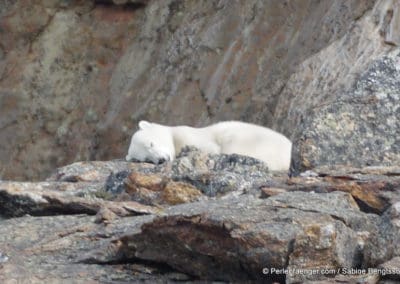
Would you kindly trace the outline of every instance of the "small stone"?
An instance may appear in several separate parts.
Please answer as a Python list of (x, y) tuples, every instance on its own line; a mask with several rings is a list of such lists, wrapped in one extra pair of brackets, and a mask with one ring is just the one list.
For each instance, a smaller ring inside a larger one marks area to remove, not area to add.
[(9, 257), (1, 252), (0, 253), (0, 264), (3, 263), (7, 262), (9, 259)]
[(397, 203), (394, 203), (390, 209), (390, 215), (392, 219), (399, 219), (400, 217), (400, 202), (395, 202)]

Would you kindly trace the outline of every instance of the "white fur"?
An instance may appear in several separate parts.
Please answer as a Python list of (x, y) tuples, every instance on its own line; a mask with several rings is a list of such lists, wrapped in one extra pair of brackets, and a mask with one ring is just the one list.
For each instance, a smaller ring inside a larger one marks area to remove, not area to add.
[(228, 154), (234, 153), (252, 157), (264, 161), (272, 171), (287, 171), (290, 165), (291, 151), (292, 143), (283, 135), (268, 128), (248, 123), (233, 121), (222, 122), (203, 128), (195, 128), (187, 126), (179, 126), (171, 127), (145, 121), (139, 123), (139, 130), (133, 135), (126, 160), (150, 161), (156, 163), (166, 160), (172, 161), (184, 146), (194, 146), (205, 152), (215, 154), (223, 153)]

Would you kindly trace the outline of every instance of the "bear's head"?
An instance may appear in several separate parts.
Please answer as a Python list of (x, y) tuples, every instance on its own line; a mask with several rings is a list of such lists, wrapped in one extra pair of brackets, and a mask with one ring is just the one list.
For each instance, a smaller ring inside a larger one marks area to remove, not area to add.
[(139, 121), (139, 129), (132, 137), (126, 160), (130, 161), (134, 160), (144, 162), (151, 162), (157, 164), (167, 161), (172, 161), (175, 155), (175, 151), (172, 134), (169, 127), (145, 121)]

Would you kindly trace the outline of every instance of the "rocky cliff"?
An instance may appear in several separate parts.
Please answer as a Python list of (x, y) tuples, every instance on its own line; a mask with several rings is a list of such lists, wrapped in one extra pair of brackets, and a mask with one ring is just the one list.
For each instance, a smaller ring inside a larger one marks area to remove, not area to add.
[(132, 163), (122, 161), (102, 162), (80, 162), (59, 169), (44, 182), (0, 182), (0, 213), (5, 219), (0, 221), (0, 283), (202, 283), (206, 281), (245, 283), (398, 283), (400, 279), (400, 167), (382, 167), (319, 169), (308, 176), (288, 178), (286, 174), (281, 175), (269, 173), (265, 165), (258, 160), (237, 155), (206, 155), (194, 149), (187, 149), (171, 164), (159, 165)]
[[(206, 281), (264, 283), (398, 283), (400, 279), (400, 49), (400, 3), (396, 0), (295, 0), (291, 1), (259, 0), (240, 1), (222, 0), (197, 1), (193, 0), (53, 0), (0, 1), (0, 283), (170, 283), (179, 282), (202, 283)], [(238, 155), (210, 155), (188, 148), (172, 163), (158, 165), (121, 161), (126, 153), (130, 137), (141, 118), (168, 124), (187, 124), (199, 126), (226, 119), (238, 119), (268, 126), (283, 133), (293, 141), (291, 176), (286, 173), (271, 173), (263, 162)]]
[(236, 1), (212, 0), (203, 2), (170, 0), (162, 1), (27, 1), (20, 0), (0, 2), (0, 176), (4, 179), (41, 179), (56, 167), (80, 160), (106, 160), (123, 156), (138, 120), (143, 118), (169, 124), (205, 125), (219, 120), (238, 119), (268, 126), (284, 133), (294, 141), (294, 172), (325, 164), (377, 165), (381, 164), (392, 165), (399, 162), (399, 84), (399, 3), (395, 0), (305, 1)]

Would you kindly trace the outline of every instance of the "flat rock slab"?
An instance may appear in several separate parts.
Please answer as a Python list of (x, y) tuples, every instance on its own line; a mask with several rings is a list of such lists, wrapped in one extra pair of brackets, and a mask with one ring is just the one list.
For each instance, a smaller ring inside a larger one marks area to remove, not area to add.
[(72, 182), (89, 181), (94, 182), (96, 181), (103, 182), (113, 173), (124, 171), (131, 171), (139, 169), (143, 171), (146, 169), (150, 171), (156, 167), (152, 164), (144, 163), (133, 163), (127, 162), (123, 160), (118, 160), (114, 161), (95, 161), (79, 162), (59, 168), (49, 177), (48, 176), (47, 181), (63, 181)]
[(326, 192), (340, 191), (350, 193), (358, 204), (361, 210), (365, 212), (381, 214), (392, 205), (400, 201), (400, 167), (369, 167), (363, 168), (337, 167), (335, 168), (319, 168), (312, 171), (304, 172), (301, 176), (293, 177), (289, 179), (276, 177), (267, 182), (262, 191), (262, 196), (267, 197), (273, 195), (277, 188), (281, 191), (287, 191)]
[(148, 281), (148, 283), (162, 283), (175, 280), (189, 280), (189, 277), (161, 265), (141, 264), (139, 261), (135, 263), (119, 263), (97, 264), (83, 263), (78, 260), (90, 250), (108, 245), (110, 239), (128, 232), (139, 231), (141, 224), (153, 218), (149, 216), (145, 216), (133, 219), (128, 218), (120, 219), (109, 226), (94, 224), (94, 217), (83, 215), (69, 216), (35, 217), (29, 216), (2, 221), (0, 228), (0, 278), (0, 283), (131, 283), (141, 281)]
[(99, 197), (104, 197), (104, 184), (93, 182), (67, 183), (68, 182), (40, 182), (36, 183), (24, 182), (4, 182), (0, 181), (0, 193), (1, 215), (12, 217), (18, 217), (26, 214), (37, 215), (87, 214), (92, 215), (97, 214), (100, 209), (105, 208), (120, 216), (148, 214), (160, 212), (158, 208), (145, 205), (133, 201), (117, 202), (112, 202)]
[[(332, 215), (326, 211), (325, 205), (335, 206), (340, 215), (361, 214), (351, 197), (346, 198), (346, 194), (340, 194), (343, 199), (340, 205), (333, 194), (320, 194), (320, 201), (325, 201), (321, 209), (299, 209), (289, 206), (283, 206), (272, 200), (263, 200), (253, 196), (231, 197), (222, 200), (192, 203), (172, 207), (166, 211), (165, 215), (143, 225), (140, 233), (127, 235), (120, 239), (123, 244), (120, 253), (130, 258), (161, 262), (183, 272), (203, 279), (232, 281), (249, 279), (271, 281), (283, 281), (285, 276), (278, 274), (263, 274), (263, 268), (271, 268), (282, 269), (288, 267), (295, 269), (355, 267), (361, 263), (361, 247), (353, 245), (362, 242), (355, 229), (351, 228), (332, 211)], [(291, 281), (306, 280), (295, 275)], [(367, 215), (364, 221), (374, 222), (374, 216), (369, 220)], [(311, 276), (312, 279), (316, 280), (316, 276)], [(307, 196), (312, 194), (300, 193)]]

